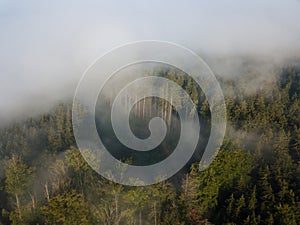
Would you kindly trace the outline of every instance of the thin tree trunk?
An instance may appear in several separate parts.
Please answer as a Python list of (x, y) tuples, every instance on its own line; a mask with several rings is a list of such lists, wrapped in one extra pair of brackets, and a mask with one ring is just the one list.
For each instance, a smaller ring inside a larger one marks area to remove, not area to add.
[(118, 223), (119, 219), (118, 204), (118, 198), (116, 193), (115, 196), (115, 209), (116, 219), (115, 224), (119, 224), (119, 221)]
[(152, 115), (152, 108), (153, 102), (153, 98), (151, 98), (150, 101), (149, 116), (150, 119)]
[(34, 196), (30, 193), (29, 193), (32, 203), (32, 208), (35, 209), (35, 201)]
[(50, 197), (48, 187), (48, 183), (45, 183), (45, 192), (48, 203), (50, 201)]
[(153, 224), (157, 225), (157, 217), (156, 206), (156, 202), (154, 202), (154, 221), (155, 223)]
[(172, 103), (172, 98), (171, 96), (171, 101), (169, 105), (169, 116), (168, 123), (169, 127), (171, 127), (171, 123), (172, 113), (172, 107), (173, 101)]
[(137, 97), (136, 95), (135, 102), (136, 102), (135, 105), (135, 116), (138, 117), (138, 106)]
[(141, 115), (140, 110), (141, 112), (141, 101), (138, 101), (138, 117), (142, 116)]
[[(163, 115), (164, 103), (163, 98), (161, 101), (161, 116), (163, 119)], [(162, 92), (161, 90), (162, 93), (162, 96), (164, 96), (164, 91), (162, 88)]]
[(15, 194), (16, 202), (18, 213), (19, 218), (21, 221), (22, 217), (21, 214), (20, 203), (19, 198), (17, 194)]
[(143, 104), (143, 115), (142, 116), (144, 120), (145, 117), (146, 103), (146, 99), (144, 95)]
[(139, 210), (139, 217), (140, 225), (142, 225), (142, 219), (141, 210)]
[(189, 177), (187, 173), (186, 178), (185, 190), (184, 194), (185, 192), (185, 196), (187, 196), (188, 186), (189, 181)]

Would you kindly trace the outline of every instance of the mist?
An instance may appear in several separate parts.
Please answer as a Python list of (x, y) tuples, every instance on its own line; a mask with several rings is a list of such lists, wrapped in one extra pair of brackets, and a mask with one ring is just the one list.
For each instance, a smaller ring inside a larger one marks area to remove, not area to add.
[[(180, 1), (108, 1), (50, 1), (46, 2), (32, 1), (21, 2), (4, 0), (0, 2), (0, 79), (0, 124), (4, 124), (14, 120), (45, 112), (58, 103), (72, 98), (77, 84), (85, 69), (91, 64), (93, 60), (116, 46), (129, 42), (147, 39), (163, 40), (177, 43), (189, 48), (197, 53), (206, 60), (208, 64), (217, 75), (233, 79), (237, 76), (246, 75), (245, 71), (254, 68), (259, 78), (263, 80), (272, 80), (277, 68), (295, 62), (299, 62), (300, 42), (300, 2), (296, 0), (283, 1), (279, 0), (268, 0), (240, 1), (226, 0), (221, 2), (195, 1), (184, 2)], [(262, 81), (255, 80), (249, 85), (244, 85), (245, 93), (251, 94)], [(246, 67), (244, 62), (252, 62)]]

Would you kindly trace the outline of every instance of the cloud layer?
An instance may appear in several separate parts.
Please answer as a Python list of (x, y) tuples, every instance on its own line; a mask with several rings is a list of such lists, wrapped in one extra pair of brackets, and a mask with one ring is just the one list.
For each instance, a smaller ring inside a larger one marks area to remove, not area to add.
[[(214, 69), (222, 76), (222, 73), (239, 74), (238, 69), (242, 64), (238, 59), (240, 55), (269, 59), (273, 62), (281, 62), (287, 58), (297, 57), (300, 51), (300, 2), (296, 0), (283, 1), (279, 0), (261, 0), (241, 1), (225, 0), (220, 2), (212, 1), (131, 1), (30, 1), (22, 2), (9, 0), (0, 2), (0, 25), (1, 29), (0, 42), (0, 124), (12, 118), (46, 110), (54, 103), (65, 99), (73, 95), (76, 85), (85, 69), (95, 58), (114, 47), (127, 42), (145, 39), (159, 39), (179, 43), (197, 52), (208, 59)], [(215, 58), (221, 59), (233, 57), (229, 71), (222, 67), (222, 63), (215, 64)]]

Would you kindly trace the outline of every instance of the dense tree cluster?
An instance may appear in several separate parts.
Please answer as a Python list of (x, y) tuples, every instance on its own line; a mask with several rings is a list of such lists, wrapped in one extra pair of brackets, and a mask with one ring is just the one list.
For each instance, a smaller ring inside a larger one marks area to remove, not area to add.
[[(76, 147), (72, 131), (70, 103), (59, 105), (49, 113), (0, 129), (0, 224), (63, 224), (67, 225), (86, 224), (99, 224), (114, 225), (133, 224), (140, 225), (152, 224), (193, 225), (209, 224), (246, 225), (255, 224), (268, 225), (277, 224), (296, 225), (300, 223), (300, 71), (294, 68), (286, 68), (280, 73), (276, 82), (267, 90), (260, 90), (247, 96), (236, 87), (240, 81), (223, 80), (222, 85), (231, 90), (231, 95), (226, 100), (228, 111), (228, 129), (224, 143), (218, 155), (208, 169), (199, 172), (197, 162), (191, 165), (190, 170), (178, 179), (143, 187), (130, 187), (116, 184), (103, 178), (91, 169), (85, 161)], [(177, 82), (187, 91), (198, 106), (197, 110), (202, 117), (209, 116), (209, 107), (204, 96), (192, 80), (171, 71), (166, 71), (162, 75)], [(86, 154), (93, 156), (86, 148)]]

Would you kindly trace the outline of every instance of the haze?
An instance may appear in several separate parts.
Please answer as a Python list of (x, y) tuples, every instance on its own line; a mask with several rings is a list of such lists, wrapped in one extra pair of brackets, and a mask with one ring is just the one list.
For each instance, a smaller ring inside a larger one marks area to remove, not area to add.
[[(261, 0), (235, 1), (231, 0), (213, 1), (148, 1), (144, 0), (136, 1), (24, 1), (1, 0), (0, 5), (0, 99), (0, 123), (47, 110), (56, 103), (72, 97), (77, 83), (88, 65), (97, 57), (108, 51), (112, 48), (124, 43), (138, 40), (149, 39), (164, 40), (178, 43), (192, 49), (207, 60), (213, 70), (219, 74), (239, 74), (240, 64), (240, 56), (258, 57), (271, 62), (280, 63), (287, 59), (299, 57), (300, 48), (300, 1), (294, 0)], [(229, 63), (222, 60), (215, 62), (215, 58), (230, 58)]]

